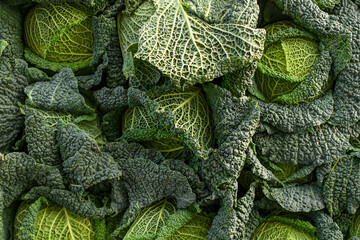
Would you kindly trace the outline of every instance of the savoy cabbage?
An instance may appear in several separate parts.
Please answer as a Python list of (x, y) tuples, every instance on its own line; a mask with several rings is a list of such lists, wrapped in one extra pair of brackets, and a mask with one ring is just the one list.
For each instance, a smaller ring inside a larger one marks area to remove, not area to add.
[(229, 240), (282, 239), (359, 240), (360, 234), (360, 4), (357, 0), (114, 0), (1, 0), (0, 5), (0, 239), (9, 240), (75, 239), (84, 240), (186, 239)]

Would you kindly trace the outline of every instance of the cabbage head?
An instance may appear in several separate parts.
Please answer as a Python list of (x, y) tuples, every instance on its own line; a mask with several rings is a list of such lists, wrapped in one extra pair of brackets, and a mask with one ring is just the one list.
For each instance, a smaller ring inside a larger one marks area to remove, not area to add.
[(24, 30), (25, 38), (25, 42), (28, 48), (25, 52), (25, 58), (30, 62), (41, 68), (47, 68), (48, 62), (55, 63), (59, 65), (52, 66), (50, 70), (59, 70), (55, 66), (63, 67), (67, 66), (75, 70), (87, 66), (92, 58), (93, 52), (93, 35), (91, 14), (85, 6), (78, 4), (63, 3), (61, 4), (38, 4), (29, 11), (25, 19), (25, 25)]
[[(297, 91), (307, 92), (307, 87), (311, 88), (311, 85), (316, 85), (316, 82), (308, 80), (314, 77), (309, 73), (316, 70), (316, 66), (320, 64), (326, 64), (322, 57), (320, 61), (320, 47), (319, 42), (316, 36), (291, 21), (281, 21), (265, 26), (266, 34), (265, 48), (262, 58), (258, 61), (255, 76), (256, 87), (258, 92), (254, 94), (265, 102), (275, 102), (291, 104), (297, 104), (300, 102), (306, 102), (310, 101), (314, 98), (321, 95), (331, 87), (331, 80), (329, 72), (324, 76), (327, 80), (321, 90), (306, 96), (298, 96)], [(312, 91), (308, 90), (309, 94)]]
[(130, 227), (123, 239), (126, 240), (133, 240), (137, 239), (148, 240), (152, 239), (163, 240), (167, 239), (178, 240), (189, 240), (206, 239), (207, 233), (210, 229), (213, 216), (209, 213), (201, 212), (201, 210), (194, 206), (187, 209), (177, 209), (174, 201), (170, 199), (165, 199), (147, 208), (143, 209), (142, 211)]
[(96, 240), (105, 239), (106, 225), (104, 220), (96, 220), (79, 216), (54, 202), (50, 201), (43, 197), (41, 197), (35, 201), (26, 200), (21, 203), (17, 211), (15, 219), (14, 228), (15, 233), (14, 240), (27, 239), (47, 240), (51, 239), (64, 240), (74, 239), (81, 240)]
[(251, 239), (254, 240), (313, 240), (317, 240), (316, 228), (309, 222), (299, 219), (292, 218), (279, 216), (274, 216), (266, 219), (256, 230), (253, 235)]

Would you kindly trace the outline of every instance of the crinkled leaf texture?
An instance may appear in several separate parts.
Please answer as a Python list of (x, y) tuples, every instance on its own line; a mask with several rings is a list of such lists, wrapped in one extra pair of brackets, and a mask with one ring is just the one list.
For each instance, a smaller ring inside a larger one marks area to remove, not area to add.
[(345, 239), (339, 227), (333, 220), (329, 215), (322, 211), (314, 211), (316, 212), (311, 212), (307, 214), (312, 220), (315, 224), (317, 231), (318, 238), (321, 240), (331, 239), (334, 240), (341, 240)]
[(334, 101), (330, 90), (327, 94), (308, 103), (304, 103), (297, 105), (287, 105), (276, 103), (266, 103), (259, 100), (259, 105), (261, 109), (261, 121), (270, 124), (275, 127), (279, 130), (286, 133), (304, 132), (309, 130), (313, 127), (323, 124), (330, 119), (333, 109)]
[(347, 155), (335, 161), (332, 167), (330, 172), (326, 178), (323, 185), (323, 193), (327, 209), (332, 216), (335, 216), (346, 210), (350, 214), (354, 214), (360, 205), (360, 159), (357, 157), (351, 155)]
[(240, 236), (244, 234), (246, 230), (246, 224), (249, 220), (254, 203), (255, 195), (255, 184), (252, 184), (246, 194), (242, 197), (236, 201), (233, 196), (232, 192), (227, 192), (224, 199), (222, 199), (220, 208), (212, 223), (211, 228), (206, 239), (213, 240), (240, 239)]
[(259, 8), (256, 2), (247, 0), (224, 2), (211, 1), (207, 4), (203, 1), (155, 0), (154, 4), (156, 9), (152, 16), (140, 29), (140, 39), (135, 57), (149, 62), (169, 77), (180, 87), (187, 87), (198, 83), (210, 81), (227, 73), (233, 72), (259, 59), (262, 54), (265, 32), (261, 29), (255, 29), (259, 12)]
[(212, 192), (217, 195), (220, 189), (232, 188), (237, 185), (236, 180), (238, 178), (246, 160), (246, 151), (253, 136), (260, 119), (260, 109), (256, 102), (247, 97), (237, 98), (231, 95), (229, 91), (212, 84), (204, 86), (209, 105), (213, 114), (215, 129), (214, 133), (218, 147), (211, 152), (208, 159), (201, 162), (200, 175)]
[(69, 240), (73, 240), (77, 239), (82, 240), (105, 240), (105, 236), (100, 238), (100, 232), (105, 232), (105, 224), (100, 228), (100, 221), (92, 220), (94, 219), (79, 216), (73, 213), (64, 207), (50, 201), (43, 197), (41, 197), (35, 201), (25, 201), (21, 203), (16, 216), (15, 225), (15, 233), (14, 240), (27, 239), (50, 239)]
[(70, 188), (73, 192), (81, 194), (88, 188), (108, 179), (117, 178), (122, 175), (114, 159), (107, 153), (101, 151), (96, 141), (83, 130), (73, 124), (67, 124), (63, 122), (58, 123), (57, 139), (60, 146), (60, 151), (62, 158), (62, 170), (70, 185)]
[(23, 118), (17, 105), (18, 102), (23, 102), (25, 97), (23, 91), (27, 83), (26, 71), (27, 65), (24, 61), (18, 59), (23, 58), (22, 27), (22, 21), (21, 16), (18, 10), (9, 6), (1, 1), (0, 6), (0, 86), (0, 152), (8, 152), (14, 141), (20, 132), (23, 125)]
[(176, 199), (177, 208), (186, 208), (195, 202), (196, 197), (187, 178), (180, 172), (170, 169), (167, 164), (161, 164), (164, 159), (158, 151), (144, 149), (140, 144), (130, 144), (122, 142), (107, 144), (105, 151), (109, 153), (115, 160), (118, 164), (119, 168), (123, 173), (119, 180), (125, 187), (127, 191), (130, 205), (124, 217), (123, 223), (126, 227), (132, 222), (141, 209), (150, 205), (167, 197), (172, 197)]
[(78, 85), (78, 81), (71, 69), (67, 68), (62, 68), (60, 72), (54, 76), (52, 80), (48, 82), (38, 82), (26, 88), (25, 91), (28, 97), (26, 104), (33, 107), (42, 109), (47, 110), (66, 113), (70, 113), (79, 115), (86, 114), (91, 114), (95, 112), (95, 110), (86, 105), (84, 97), (79, 93)]
[(50, 111), (46, 111), (24, 106), (22, 108), (25, 114), (25, 132), (26, 136), (27, 148), (29, 152), (29, 155), (36, 159), (40, 163), (42, 163), (53, 166), (60, 166), (62, 162), (58, 145), (56, 139), (57, 124), (60, 119), (65, 122), (69, 122), (74, 118), (69, 114), (59, 113)]
[(64, 188), (61, 174), (58, 169), (42, 164), (36, 163), (34, 159), (24, 153), (11, 153), (6, 155), (2, 161), (0, 161), (0, 230), (0, 239), (7, 239), (8, 233), (6, 227), (9, 226), (9, 216), (11, 208), (11, 204), (25, 192), (29, 190), (34, 186), (48, 185), (50, 189), (57, 188)]
[(266, 133), (259, 133), (254, 136), (254, 143), (257, 145), (259, 154), (267, 158), (271, 161), (277, 163), (283, 163), (309, 165), (314, 165), (318, 166), (327, 163), (334, 162), (342, 156), (346, 149), (350, 147), (350, 139), (356, 137), (359, 131), (356, 127), (352, 128), (340, 127), (324, 124), (314, 128), (308, 132), (295, 134), (289, 133), (283, 133), (281, 132), (270, 135)]
[(321, 210), (325, 208), (325, 204), (323, 199), (321, 187), (315, 184), (307, 184), (298, 186), (286, 188), (274, 188), (270, 190), (270, 194), (273, 199), (283, 208), (288, 211), (295, 212), (308, 212)]
[(177, 90), (167, 91), (149, 98), (141, 91), (131, 88), (128, 90), (129, 102), (130, 107), (125, 114), (123, 125), (123, 134), (122, 139), (129, 141), (135, 141), (139, 142), (146, 141), (159, 140), (171, 137), (175, 137), (181, 140), (193, 151), (199, 156), (206, 159), (213, 143), (212, 128), (212, 123), (208, 106), (205, 98), (202, 93), (200, 88), (193, 87), (183, 91)]

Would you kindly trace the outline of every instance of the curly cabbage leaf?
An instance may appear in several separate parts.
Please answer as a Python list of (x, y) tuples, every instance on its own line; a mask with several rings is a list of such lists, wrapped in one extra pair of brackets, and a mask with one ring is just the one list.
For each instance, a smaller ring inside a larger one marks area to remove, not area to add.
[(4, 196), (2, 196), (2, 202), (0, 202), (0, 207), (5, 207), (9, 206), (12, 202), (24, 192), (34, 186), (48, 186), (54, 188), (64, 188), (64, 184), (59, 170), (53, 167), (46, 165), (38, 163), (33, 158), (29, 156), (24, 153), (10, 153), (5, 155), (0, 163), (0, 171), (1, 175), (0, 182), (0, 194)]
[(311, 240), (317, 240), (316, 229), (310, 222), (304, 220), (279, 216), (274, 216), (266, 219), (258, 228), (255, 232), (251, 239), (256, 240), (288, 239)]
[(71, 69), (67, 68), (63, 68), (53, 77), (51, 81), (47, 82), (38, 82), (26, 88), (25, 92), (28, 97), (26, 104), (33, 107), (51, 111), (66, 113), (71, 113), (77, 115), (88, 114), (92, 114), (96, 111), (90, 107), (85, 103), (85, 99), (79, 92), (78, 85), (78, 81)]
[(326, 206), (329, 212), (333, 216), (338, 215), (342, 212), (346, 210), (350, 214), (354, 214), (356, 210), (360, 205), (360, 160), (358, 157), (347, 155), (342, 157), (335, 161), (330, 171), (323, 184), (323, 193)]
[[(71, 64), (63, 65), (59, 63), (59, 69), (50, 69), (58, 72), (64, 66), (78, 68), (77, 64), (83, 67), (87, 66), (90, 62), (93, 52), (93, 41), (92, 22), (91, 15), (87, 8), (79, 4), (63, 3), (61, 4), (39, 4), (29, 11), (25, 19), (25, 42), (30, 49), (25, 56), (30, 56), (27, 59), (40, 68), (45, 67), (42, 60), (58, 63), (66, 62)], [(40, 58), (31, 57), (32, 54), (37, 54)]]
[(57, 139), (59, 144), (62, 161), (62, 170), (70, 185), (71, 190), (76, 193), (82, 193), (88, 188), (108, 179), (118, 178), (122, 174), (113, 158), (107, 153), (101, 151), (94, 138), (90, 136), (83, 130), (82, 130), (73, 124), (67, 124), (63, 122), (58, 123)]
[(318, 166), (327, 163), (333, 162), (339, 159), (343, 154), (345, 150), (351, 146), (350, 139), (358, 135), (354, 133), (353, 134), (352, 129), (339, 127), (324, 124), (314, 128), (308, 132), (296, 134), (286, 133), (279, 132), (271, 135), (264, 133), (259, 133), (254, 136), (254, 142), (258, 148), (260, 154), (275, 163), (284, 163), (308, 165), (313, 165)]
[(279, 130), (285, 133), (305, 132), (308, 131), (315, 126), (319, 126), (325, 123), (329, 120), (333, 112), (334, 99), (333, 99), (331, 90), (327, 94), (308, 103), (304, 103), (297, 105), (285, 105), (277, 103), (267, 103), (259, 100), (259, 105), (261, 109), (261, 121), (270, 124)]
[(227, 192), (224, 197), (221, 201), (221, 206), (217, 214), (214, 219), (208, 235), (206, 239), (210, 240), (225, 239), (240, 239), (240, 236), (245, 232), (246, 224), (249, 220), (252, 210), (254, 204), (255, 194), (255, 184), (252, 184), (249, 189), (244, 196), (235, 201), (232, 192)]
[(315, 184), (305, 184), (298, 186), (285, 188), (274, 188), (270, 190), (270, 194), (272, 199), (276, 201), (283, 209), (293, 212), (303, 212), (318, 211), (324, 209), (325, 205), (324, 200), (322, 194), (322, 188)]
[(318, 4), (319, 7), (327, 9), (332, 9), (336, 6), (335, 5), (340, 3), (340, 0), (314, 0), (315, 3)]
[(326, 239), (341, 240), (345, 239), (339, 227), (330, 216), (322, 211), (314, 211), (316, 212), (311, 212), (307, 214), (306, 215), (310, 217), (314, 224), (317, 230), (317, 234), (319, 239)]
[(223, 190), (229, 188), (234, 188), (237, 184), (236, 179), (238, 178), (246, 160), (246, 151), (254, 134), (260, 119), (260, 109), (256, 102), (247, 97), (237, 98), (232, 96), (230, 92), (216, 85), (211, 84), (204, 86), (209, 105), (213, 114), (215, 128), (214, 133), (218, 147), (211, 152), (208, 159), (200, 162), (200, 169), (199, 174), (206, 183), (209, 188), (215, 195), (222, 194)]
[[(257, 3), (249, 0), (222, 2), (212, 1), (208, 2), (200, 1), (187, 1), (169, 0), (163, 1), (155, 0), (154, 4), (156, 9), (150, 19), (144, 23), (140, 31), (140, 38), (138, 42), (138, 50), (134, 56), (148, 62), (165, 74), (179, 86), (184, 88), (199, 83), (211, 81), (216, 78), (244, 67), (260, 58), (262, 53), (265, 32), (261, 29), (255, 29), (259, 10)], [(225, 13), (225, 16), (220, 15)]]
[(70, 122), (73, 118), (70, 114), (66, 114), (48, 111), (41, 110), (29, 107), (24, 107), (23, 110), (25, 114), (25, 130), (27, 146), (28, 151), (30, 156), (34, 157), (38, 162), (53, 166), (58, 166), (62, 163), (61, 159), (58, 145), (56, 139), (57, 123), (61, 120), (65, 122)]
[(2, 2), (1, 1), (0, 6), (0, 66), (0, 112), (1, 116), (0, 121), (0, 152), (8, 152), (15, 139), (19, 134), (23, 125), (23, 118), (17, 105), (18, 102), (23, 102), (25, 97), (23, 92), (28, 82), (26, 75), (27, 64), (23, 61), (18, 59), (23, 59), (22, 27), (22, 21), (20, 13), (17, 9), (10, 7)]
[(12, 214), (12, 210), (16, 200), (25, 192), (31, 189), (32, 187), (46, 185), (51, 189), (58, 188), (65, 188), (60, 171), (53, 167), (38, 163), (32, 158), (24, 153), (11, 153), (1, 157), (0, 166), (0, 239), (9, 239), (8, 236), (12, 236), (11, 229), (6, 228), (11, 226), (13, 221)]
[[(171, 169), (168, 164), (160, 164), (165, 160), (159, 152), (143, 148), (140, 144), (130, 144), (123, 142), (107, 144), (104, 151), (107, 152), (115, 159), (123, 175), (118, 179), (126, 187), (130, 205), (124, 216), (125, 222), (130, 223), (140, 210), (166, 197), (172, 197), (176, 199), (177, 207), (182, 208), (186, 208), (195, 202), (196, 196), (192, 189), (188, 179), (181, 172)], [(190, 167), (188, 171), (193, 171)], [(195, 176), (195, 173), (190, 174)]]
[(42, 197), (41, 197), (35, 201), (23, 201), (18, 209), (15, 220), (15, 233), (14, 240), (27, 239), (35, 239), (40, 240), (51, 239), (76, 240), (74, 239), (85, 240), (105, 240), (105, 219), (101, 220), (96, 220), (79, 216), (70, 211), (64, 207), (57, 204)]
[(144, 94), (139, 91), (129, 89), (128, 93), (129, 97), (129, 105), (136, 105), (133, 107), (129, 108), (125, 114), (123, 122), (123, 134), (122, 139), (129, 141), (135, 141), (140, 142), (157, 140), (161, 140), (165, 138), (175, 137), (181, 140), (200, 157), (207, 158), (211, 147), (213, 143), (212, 126), (209, 109), (205, 98), (201, 92), (201, 89), (193, 87), (184, 91), (176, 90), (166, 92), (156, 96), (150, 97), (152, 100), (148, 99)]

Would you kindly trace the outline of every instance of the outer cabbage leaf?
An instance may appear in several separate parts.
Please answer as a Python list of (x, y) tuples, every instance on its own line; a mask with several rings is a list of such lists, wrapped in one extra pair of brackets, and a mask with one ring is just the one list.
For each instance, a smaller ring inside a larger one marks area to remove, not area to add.
[(253, 234), (259, 225), (263, 222), (263, 218), (260, 215), (259, 211), (253, 209), (250, 214), (249, 216), (249, 220), (246, 224), (245, 229), (242, 234), (241, 237), (242, 240), (251, 240), (251, 238)]
[[(1, 62), (2, 58), (0, 58), (0, 127), (0, 133), (1, 137), (0, 142), (0, 152), (8, 152), (15, 139), (19, 134), (24, 124), (24, 119), (22, 115), (18, 106), (18, 102), (22, 102), (25, 100), (24, 89), (27, 84), (26, 72), (27, 64), (21, 60), (17, 60), (14, 66), (14, 70), (12, 66), (6, 65), (10, 63), (2, 64)], [(1, 18), (1, 12), (0, 15)]]
[(253, 83), (252, 79), (254, 76), (257, 66), (256, 62), (243, 69), (224, 75), (222, 85), (222, 87), (228, 90), (237, 97), (242, 97), (246, 95), (246, 91)]
[(99, 90), (95, 91), (94, 92), (94, 97), (98, 110), (102, 112), (103, 113), (107, 113), (111, 111), (117, 110), (125, 108), (128, 104), (127, 94), (127, 90), (120, 86), (119, 86), (115, 88), (109, 88), (105, 87)]
[(99, 126), (99, 122), (95, 115), (87, 116), (82, 116), (76, 119), (73, 115), (66, 113), (47, 111), (26, 106), (22, 106), (22, 110), (25, 114), (25, 122), (26, 128), (25, 128), (27, 148), (30, 156), (34, 157), (38, 162), (53, 166), (61, 167), (62, 162), (58, 142), (56, 138), (58, 126), (58, 122), (62, 121), (66, 123), (76, 123), (78, 127), (84, 131), (99, 144), (105, 144), (104, 138)]
[(280, 206), (288, 211), (295, 212), (305, 212), (316, 211), (324, 209), (325, 205), (322, 194), (322, 188), (315, 184), (307, 184), (304, 185), (286, 188), (274, 188), (270, 190), (270, 195)]
[(318, 166), (327, 163), (333, 162), (340, 158), (348, 147), (350, 147), (350, 139), (358, 135), (353, 132), (353, 129), (333, 126), (325, 124), (314, 128), (309, 132), (296, 134), (278, 133), (270, 135), (264, 133), (256, 134), (254, 137), (254, 141), (258, 148), (259, 153), (267, 158), (271, 161), (277, 163), (284, 163), (308, 165), (313, 165)]
[(14, 218), (12, 218), (12, 209), (14, 208), (15, 200), (19, 198), (25, 191), (30, 190), (33, 186), (40, 185), (44, 185), (49, 186), (49, 189), (58, 188), (64, 188), (61, 174), (58, 169), (42, 164), (36, 163), (34, 159), (28, 156), (24, 153), (11, 153), (3, 157), (3, 158), (0, 162), (0, 232), (0, 239), (10, 239), (7, 237), (12, 236), (10, 229)]
[(341, 240), (345, 239), (339, 227), (333, 220), (329, 215), (321, 211), (315, 211), (317, 212), (312, 212), (307, 214), (313, 221), (315, 224), (317, 231), (318, 238), (321, 240), (331, 239), (334, 240)]
[[(152, 1), (145, 1), (145, 2), (138, 7), (132, 14), (120, 13), (117, 18), (119, 38), (123, 56), (124, 60), (123, 71), (124, 75), (129, 79), (129, 83), (131, 87), (138, 88), (143, 88), (147, 90), (151, 90), (160, 81), (161, 73), (153, 66), (149, 63), (139, 59), (134, 59), (134, 54), (136, 53), (140, 36), (140, 30), (143, 25), (147, 22), (154, 13), (156, 9)], [(128, 9), (125, 11), (129, 11)]]
[(38, 82), (26, 88), (25, 91), (28, 97), (26, 103), (31, 106), (37, 108), (53, 111), (67, 113), (71, 113), (80, 115), (83, 114), (93, 114), (95, 110), (86, 105), (84, 97), (79, 93), (78, 86), (78, 82), (71, 69), (67, 68), (63, 68), (58, 74), (54, 75), (53, 79), (49, 82)]
[(334, 12), (339, 22), (345, 26), (351, 31), (352, 37), (351, 41), (352, 55), (348, 65), (345, 68), (339, 75), (337, 79), (334, 91), (334, 100), (335, 102), (334, 113), (330, 121), (333, 124), (345, 126), (352, 125), (360, 120), (360, 109), (359, 105), (360, 99), (360, 78), (358, 73), (360, 68), (360, 52), (359, 48), (360, 44), (360, 28), (357, 23), (360, 21), (360, 12), (356, 4), (349, 0), (339, 2), (341, 3), (336, 7)]
[(326, 206), (329, 212), (333, 216), (338, 215), (345, 210), (350, 214), (354, 214), (360, 205), (360, 159), (354, 156), (346, 155), (335, 162), (332, 167), (330, 172), (326, 178), (323, 185), (323, 193)]
[[(259, 9), (256, 1), (233, 1), (229, 3), (213, 1), (208, 2), (202, 1), (187, 1), (169, 0), (163, 1), (155, 0), (156, 11), (152, 16), (143, 26), (140, 31), (139, 49), (134, 57), (147, 61), (156, 67), (163, 73), (167, 75), (180, 87), (190, 86), (198, 83), (210, 81), (227, 73), (233, 72), (259, 59), (262, 53), (265, 32), (255, 28)], [(229, 4), (235, 6), (229, 12)], [(221, 16), (225, 11), (227, 16)]]
[(73, 192), (82, 194), (88, 188), (108, 179), (112, 179), (121, 176), (121, 172), (113, 158), (107, 153), (101, 151), (95, 140), (84, 131), (80, 129), (74, 124), (67, 124), (61, 121), (58, 125), (57, 138), (60, 148), (60, 152), (63, 160), (62, 165), (64, 174), (70, 184), (70, 188)]
[(22, 108), (25, 114), (25, 130), (27, 146), (28, 151), (30, 156), (35, 158), (38, 162), (53, 166), (58, 166), (62, 163), (61, 159), (58, 145), (56, 139), (57, 124), (60, 119), (65, 122), (69, 122), (72, 120), (72, 116), (68, 114), (59, 113), (48, 111), (40, 110), (26, 106)]
[(130, 106), (135, 106), (128, 109), (124, 116), (123, 133), (122, 139), (129, 141), (145, 141), (160, 140), (166, 138), (175, 137), (181, 140), (193, 151), (199, 156), (206, 159), (213, 143), (212, 130), (212, 121), (211, 123), (209, 108), (200, 88), (193, 87), (184, 91), (174, 90), (149, 97), (154, 100), (148, 99), (143, 92), (133, 89), (129, 89), (128, 93)]
[(24, 88), (27, 84), (27, 80), (25, 75), (27, 66), (25, 62), (17, 59), (21, 59), (23, 54), (22, 33), (22, 21), (21, 16), (18, 10), (7, 5), (2, 2), (0, 4), (0, 39), (1, 43), (0, 50), (0, 114), (0, 134), (1, 138), (0, 143), (0, 152), (7, 152), (17, 136), (20, 132), (23, 125), (23, 118), (17, 105), (18, 102), (22, 102), (25, 96), (23, 92)]
[(34, 159), (24, 153), (11, 153), (4, 156), (4, 159), (0, 163), (1, 178), (0, 181), (0, 194), (3, 194), (3, 202), (0, 203), (1, 208), (8, 206), (25, 191), (36, 185), (43, 186), (41, 185), (48, 186), (51, 188), (64, 188), (64, 186), (61, 175), (58, 169), (53, 167), (42, 164), (37, 163)]
[(221, 206), (217, 214), (214, 219), (210, 230), (206, 239), (211, 240), (217, 240), (236, 239), (240, 239), (240, 237), (245, 231), (246, 224), (249, 220), (250, 214), (252, 210), (254, 204), (255, 194), (255, 184), (251, 184), (250, 188), (246, 194), (242, 197), (236, 201), (230, 191), (227, 193), (221, 202)]
[[(104, 226), (100, 227), (101, 221), (98, 221), (88, 218), (81, 217), (71, 212), (66, 208), (48, 200), (43, 197), (41, 197), (34, 202), (28, 201), (23, 201), (18, 210), (15, 221), (15, 233), (14, 240), (23, 239), (35, 239), (39, 240), (52, 239), (56, 236), (56, 239), (73, 240), (73, 239), (100, 240), (105, 240), (105, 230)], [(101, 232), (103, 232), (103, 236), (101, 238)], [(105, 223), (105, 219), (101, 220)]]
[(153, 203), (167, 197), (172, 197), (176, 199), (177, 207), (182, 208), (186, 208), (196, 201), (196, 196), (191, 187), (186, 177), (179, 172), (171, 169), (166, 165), (155, 163), (158, 162), (162, 162), (164, 159), (160, 153), (153, 150), (146, 150), (138, 144), (129, 144), (120, 142), (118, 143), (108, 144), (105, 149), (106, 152), (109, 152), (118, 164), (119, 168), (122, 172), (122, 176), (120, 178), (128, 193), (130, 205), (124, 218), (126, 223), (130, 223), (136, 215), (142, 208), (150, 206)]
[(259, 105), (261, 109), (261, 118), (262, 122), (268, 123), (275, 127), (281, 131), (286, 133), (303, 132), (310, 130), (313, 126), (318, 126), (325, 123), (330, 117), (333, 112), (333, 108), (334, 102), (331, 90), (325, 95), (308, 103), (304, 103), (297, 105), (286, 105), (275, 103), (265, 103), (259, 100)]
[(214, 133), (218, 147), (211, 152), (208, 159), (200, 162), (200, 175), (209, 188), (215, 195), (219, 194), (221, 189), (232, 188), (237, 187), (236, 179), (238, 178), (246, 160), (246, 151), (260, 119), (260, 109), (256, 102), (246, 97), (238, 98), (232, 96), (230, 92), (213, 84), (209, 84), (204, 87), (207, 97), (208, 102), (213, 114), (215, 129)]
[(247, 151), (247, 160), (246, 158), (247, 163), (250, 167), (253, 174), (258, 177), (264, 180), (269, 181), (273, 181), (280, 182), (280, 181), (274, 174), (274, 173), (267, 169), (260, 161), (256, 156), (252, 148), (249, 147)]

